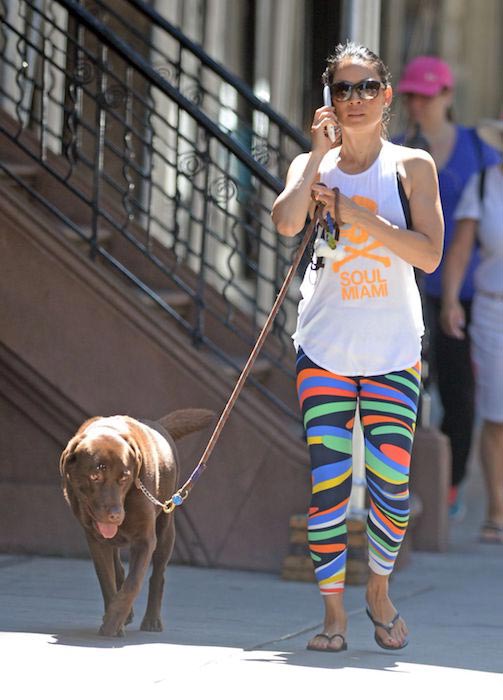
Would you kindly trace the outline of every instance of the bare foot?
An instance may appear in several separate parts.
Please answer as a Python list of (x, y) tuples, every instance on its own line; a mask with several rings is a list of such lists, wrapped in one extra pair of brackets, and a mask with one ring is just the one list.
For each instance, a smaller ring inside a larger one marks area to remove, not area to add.
[[(369, 611), (375, 621), (385, 625), (389, 625), (397, 615), (397, 611), (390, 599), (388, 593), (388, 577), (371, 573), (368, 582), (366, 598)], [(398, 649), (406, 644), (408, 633), (408, 629), (406, 624), (402, 617), (398, 618), (392, 627), (388, 630), (376, 625), (375, 630), (377, 636), (382, 643), (387, 646)]]
[[(316, 634), (307, 644), (307, 649), (313, 651), (330, 651), (337, 652), (346, 649), (347, 645), (345, 635), (345, 627), (334, 626), (333, 629), (339, 628), (344, 631), (338, 632), (333, 632), (329, 631)], [(325, 630), (330, 628), (324, 627)]]
[(315, 651), (331, 651), (335, 652), (340, 651), (346, 648), (346, 644), (347, 616), (343, 604), (343, 597), (341, 593), (323, 597), (325, 608), (325, 619), (323, 628), (323, 632), (317, 634), (308, 642), (307, 649)]

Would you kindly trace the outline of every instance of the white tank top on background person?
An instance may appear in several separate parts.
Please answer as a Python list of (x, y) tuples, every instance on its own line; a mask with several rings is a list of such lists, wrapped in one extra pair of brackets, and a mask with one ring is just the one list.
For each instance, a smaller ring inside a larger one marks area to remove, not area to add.
[[(360, 226), (342, 225), (338, 248), (344, 255), (338, 260), (324, 259), (324, 267), (315, 272), (308, 266), (300, 290), (303, 297), (299, 304), (297, 329), (292, 337), (296, 348), (300, 347), (319, 366), (334, 373), (349, 376), (372, 376), (411, 367), (419, 361), (421, 352), (421, 338), (424, 332), (421, 301), (415, 278), (413, 267), (391, 251)], [(339, 149), (333, 149), (326, 154), (320, 164), (320, 181), (330, 188), (338, 187), (341, 193), (401, 228), (406, 228), (405, 218), (398, 190), (397, 175), (397, 155), (400, 148), (384, 140), (379, 156), (366, 171), (356, 174), (346, 174), (338, 168)]]
[(473, 175), (466, 186), (454, 214), (456, 220), (467, 218), (478, 220), (477, 233), (477, 241), (480, 246), (480, 261), (475, 271), (474, 279), (476, 293), (503, 295), (503, 171), (499, 164), (486, 169), (483, 202), (480, 199), (480, 174)]

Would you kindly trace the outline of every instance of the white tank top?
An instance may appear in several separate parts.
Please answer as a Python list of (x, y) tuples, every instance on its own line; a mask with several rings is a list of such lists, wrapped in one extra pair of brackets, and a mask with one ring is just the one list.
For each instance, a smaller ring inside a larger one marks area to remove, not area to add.
[[(338, 260), (324, 259), (324, 267), (315, 272), (308, 266), (300, 290), (303, 297), (299, 304), (297, 328), (293, 336), (296, 349), (300, 346), (316, 364), (334, 373), (349, 376), (371, 376), (412, 367), (421, 357), (421, 338), (424, 332), (420, 294), (416, 284), (413, 267), (391, 251), (361, 227), (345, 225), (341, 227), (338, 248), (345, 254)], [(343, 194), (401, 228), (407, 228), (397, 185), (397, 152), (399, 147), (384, 140), (378, 158), (366, 171), (353, 175), (342, 172), (337, 166), (340, 149), (332, 149), (323, 159), (320, 166), (320, 179), (328, 188), (338, 187)]]

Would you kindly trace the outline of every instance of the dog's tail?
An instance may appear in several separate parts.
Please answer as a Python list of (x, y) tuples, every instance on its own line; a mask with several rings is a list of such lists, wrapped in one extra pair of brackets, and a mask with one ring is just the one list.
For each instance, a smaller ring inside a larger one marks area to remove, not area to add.
[(200, 430), (209, 425), (215, 417), (215, 412), (207, 409), (188, 408), (190, 409), (184, 409), (176, 410), (159, 419), (158, 423), (167, 430), (174, 440), (178, 440), (189, 434)]

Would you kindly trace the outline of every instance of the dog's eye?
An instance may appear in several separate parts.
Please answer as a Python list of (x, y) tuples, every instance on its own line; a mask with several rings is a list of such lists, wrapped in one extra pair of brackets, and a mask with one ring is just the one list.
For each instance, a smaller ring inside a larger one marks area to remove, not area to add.
[(95, 482), (101, 479), (101, 474), (96, 472), (92, 473), (89, 476), (90, 481)]
[(123, 472), (119, 479), (119, 483), (123, 483), (128, 480), (131, 474), (132, 473), (128, 470), (127, 470)]

